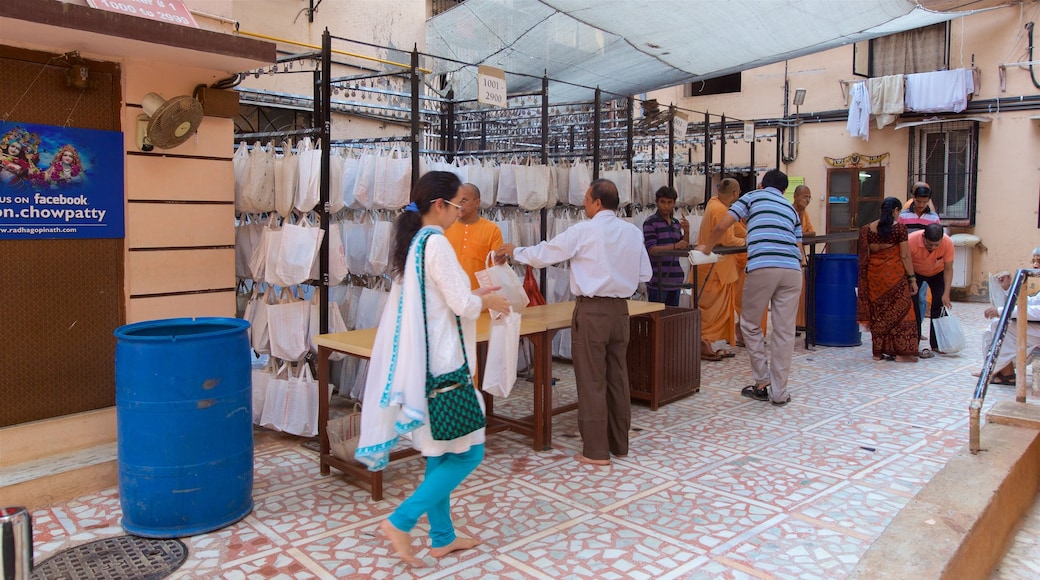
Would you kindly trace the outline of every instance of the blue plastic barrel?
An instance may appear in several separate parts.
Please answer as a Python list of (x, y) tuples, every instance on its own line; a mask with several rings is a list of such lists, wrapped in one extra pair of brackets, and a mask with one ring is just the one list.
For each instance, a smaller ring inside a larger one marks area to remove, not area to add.
[(861, 344), (861, 333), (856, 319), (857, 309), (856, 288), (858, 284), (858, 256), (854, 254), (823, 254), (815, 256), (814, 266), (816, 270), (815, 287), (815, 340), (817, 344), (827, 346), (857, 346)]
[(242, 519), (252, 511), (253, 443), (251, 412), (251, 372), (247, 321), (231, 318), (179, 318), (136, 323), (118, 327), (115, 363), (119, 491), (123, 517), (120, 525), (130, 534), (153, 538), (170, 538), (199, 534), (219, 529)]

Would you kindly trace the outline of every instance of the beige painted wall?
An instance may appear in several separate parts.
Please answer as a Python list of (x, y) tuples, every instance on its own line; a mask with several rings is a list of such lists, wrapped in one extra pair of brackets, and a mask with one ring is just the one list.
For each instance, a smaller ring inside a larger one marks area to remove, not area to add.
[[(975, 251), (970, 294), (985, 294), (984, 282), (992, 271), (1028, 266), (1029, 251), (1040, 244), (1040, 230), (1037, 226), (1040, 191), (1040, 122), (1029, 117), (1040, 115), (1040, 111), (1001, 112), (994, 109), (986, 114), (993, 122), (981, 124), (980, 132), (976, 222), (975, 228), (954, 228), (951, 232), (968, 232), (981, 236), (984, 248)], [(789, 79), (792, 96), (795, 88), (807, 88), (807, 96), (800, 112), (804, 117), (818, 111), (847, 110), (840, 80), (856, 80), (852, 73), (852, 45), (742, 72), (742, 93), (689, 98), (682, 97), (682, 86), (647, 94), (663, 104), (726, 115), (730, 119), (774, 119), (784, 116), (784, 78)], [(1038, 95), (1025, 68), (1007, 68), (1005, 91), (1000, 89), (998, 64), (1028, 60), (1024, 23), (1038, 15), (1035, 2), (1023, 12), (1018, 5), (960, 18), (951, 24), (950, 64), (952, 68), (970, 67), (973, 61), (981, 71), (981, 91), (976, 100)], [(803, 176), (815, 193), (809, 211), (818, 231), (825, 230), (826, 157), (841, 157), (856, 152), (867, 155), (887, 153), (885, 194), (903, 198), (907, 196), (909, 129), (895, 130), (893, 124), (879, 131), (872, 123), (869, 141), (850, 137), (843, 122), (809, 123), (800, 126), (798, 160), (782, 167), (790, 176)], [(735, 145), (731, 138), (726, 151), (727, 166), (746, 165), (749, 159), (749, 147), (741, 141)], [(774, 144), (763, 139), (756, 147), (756, 165), (775, 163)], [(694, 161), (703, 159), (702, 149), (693, 154)], [(758, 133), (773, 133), (774, 129), (760, 129)]]

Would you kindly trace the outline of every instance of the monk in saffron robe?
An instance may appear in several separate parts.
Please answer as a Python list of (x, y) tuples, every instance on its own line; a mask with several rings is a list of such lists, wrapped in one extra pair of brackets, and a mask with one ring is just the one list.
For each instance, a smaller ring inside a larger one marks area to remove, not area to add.
[[(724, 255), (714, 265), (702, 265), (692, 269), (691, 275), (697, 275), (697, 285), (700, 290), (698, 306), (701, 312), (702, 359), (719, 360), (723, 355), (714, 351), (709, 344), (722, 339), (731, 345), (735, 344), (735, 317), (738, 289), (737, 282), (739, 278), (736, 255)], [(740, 189), (736, 180), (727, 177), (720, 182), (717, 196), (708, 201), (699, 232), (698, 242), (703, 245), (722, 218), (727, 215), (729, 206), (739, 197)], [(734, 228), (729, 228), (719, 244), (725, 246), (744, 246), (745, 238), (734, 235)]]

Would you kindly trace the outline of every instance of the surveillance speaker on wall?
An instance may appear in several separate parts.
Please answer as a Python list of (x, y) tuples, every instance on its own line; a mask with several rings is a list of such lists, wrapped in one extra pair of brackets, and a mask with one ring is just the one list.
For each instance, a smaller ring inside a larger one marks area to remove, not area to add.
[(162, 149), (171, 149), (184, 143), (197, 131), (203, 118), (203, 107), (196, 99), (187, 95), (178, 96), (167, 101), (155, 93), (149, 93), (142, 99), (142, 107), (146, 114), (139, 117), (138, 136), (138, 145), (142, 150), (149, 151), (155, 147)]

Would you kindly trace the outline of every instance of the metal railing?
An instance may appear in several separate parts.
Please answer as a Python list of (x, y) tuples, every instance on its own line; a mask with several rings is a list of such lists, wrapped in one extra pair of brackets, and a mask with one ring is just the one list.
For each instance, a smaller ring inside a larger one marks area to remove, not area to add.
[(1040, 269), (1019, 269), (1011, 285), (991, 343), (988, 348), (981, 373), (969, 408), (970, 420), (969, 450), (973, 455), (980, 451), (980, 415), (986, 393), (994, 371), (994, 360), (999, 353), (1014, 310), (1017, 304), (1017, 322), (1016, 326), (1017, 352), (1015, 367), (1016, 401), (1020, 403), (1026, 402), (1026, 390), (1025, 371), (1028, 345), (1027, 340), (1028, 317), (1027, 310), (1027, 293), (1023, 289), (1028, 278), (1033, 277), (1040, 278)]

